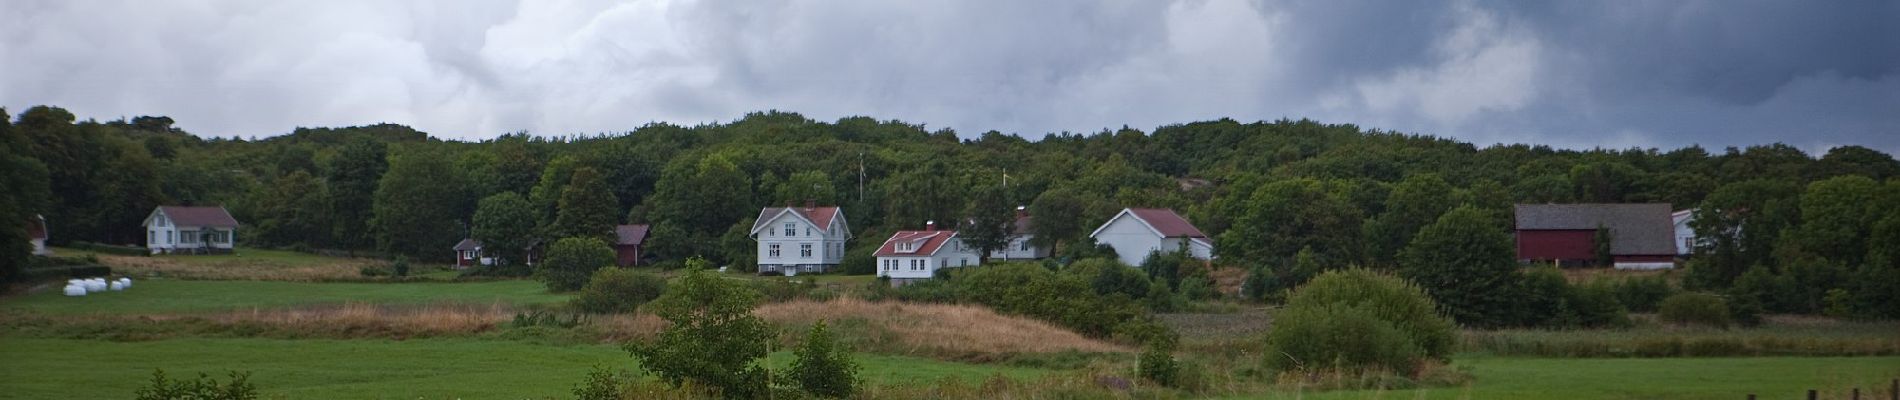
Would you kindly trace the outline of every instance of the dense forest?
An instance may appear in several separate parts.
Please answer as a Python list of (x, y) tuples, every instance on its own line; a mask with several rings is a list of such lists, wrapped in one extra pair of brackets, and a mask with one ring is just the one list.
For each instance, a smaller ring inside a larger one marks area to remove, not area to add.
[(975, 134), (856, 116), (825, 123), (778, 110), (749, 114), (729, 123), (688, 126), (655, 123), (617, 134), (550, 137), (517, 132), (481, 142), (446, 140), (400, 125), (300, 129), (262, 139), (201, 137), (179, 129), (167, 116), (84, 122), (59, 107), (39, 106), (0, 120), (0, 227), (9, 271), (25, 263), (22, 220), (39, 213), (50, 222), (53, 243), (139, 244), (144, 236), (140, 221), (158, 204), (224, 205), (246, 226), (237, 236), (242, 246), (349, 251), (441, 261), (464, 236), (523, 241), (609, 235), (617, 223), (652, 223), (650, 251), (663, 261), (700, 256), (719, 264), (748, 268), (755, 246), (745, 235), (760, 207), (808, 201), (842, 206), (854, 232), (845, 269), (869, 274), (872, 250), (893, 230), (919, 228), (927, 221), (969, 221), (1026, 204), (1035, 216), (1037, 236), (1068, 255), (1093, 251), (1086, 233), (1122, 207), (1174, 207), (1215, 239), (1221, 264), (1298, 274), (1295, 264), (1390, 267), (1421, 230), (1462, 205), (1484, 211), (1479, 219), (1497, 232), (1508, 232), (1512, 203), (1661, 202), (1683, 209), (1700, 207), (1695, 223), (1706, 240), (1684, 283), (1713, 290), (1741, 286), (1766, 292), (1762, 305), (1773, 311), (1818, 312), (1836, 295), (1878, 304), (1898, 304), (1894, 287), (1900, 282), (1900, 163), (1888, 154), (1858, 146), (1836, 147), (1817, 157), (1782, 143), (1723, 149), (1559, 149), (1527, 143), (1484, 147), (1442, 138), (1302, 120), (1243, 123), (1227, 119), (1163, 126), (1147, 132), (1127, 127), (1088, 134), (1056, 133), (1037, 141), (993, 131)]

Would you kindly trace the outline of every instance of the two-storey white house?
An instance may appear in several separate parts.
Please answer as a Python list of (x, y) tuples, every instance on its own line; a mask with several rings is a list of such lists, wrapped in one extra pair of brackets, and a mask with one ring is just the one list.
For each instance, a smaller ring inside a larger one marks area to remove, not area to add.
[(1118, 213), (1089, 235), (1099, 244), (1108, 245), (1115, 249), (1121, 261), (1132, 266), (1138, 266), (1152, 253), (1165, 253), (1186, 250), (1190, 256), (1204, 260), (1213, 258), (1214, 247), (1209, 238), (1176, 212), (1170, 209), (1128, 208)]
[(1012, 234), (1010, 240), (1003, 248), (992, 252), (989, 258), (999, 260), (1032, 260), (1050, 257), (1051, 252), (1049, 248), (1032, 243), (1033, 233), (1031, 229), (1031, 217), (1027, 212), (1026, 207), (1019, 206), (1016, 210), (1016, 218), (1012, 226)]
[(750, 236), (758, 243), (757, 254), (758, 272), (762, 274), (773, 273), (792, 275), (803, 272), (826, 272), (841, 263), (845, 252), (845, 242), (852, 237), (841, 209), (837, 207), (817, 207), (809, 203), (804, 207), (769, 207), (762, 210), (750, 231)]
[(216, 253), (228, 253), (232, 251), (236, 232), (239, 224), (223, 207), (159, 206), (144, 220), (147, 236), (146, 247), (154, 254), (185, 253), (195, 254)]
[(957, 237), (957, 230), (938, 230), (934, 223), (927, 223), (925, 231), (898, 231), (881, 245), (875, 254), (877, 262), (877, 276), (888, 277), (895, 286), (910, 282), (933, 278), (938, 269), (975, 266), (980, 264), (980, 251), (967, 245)]

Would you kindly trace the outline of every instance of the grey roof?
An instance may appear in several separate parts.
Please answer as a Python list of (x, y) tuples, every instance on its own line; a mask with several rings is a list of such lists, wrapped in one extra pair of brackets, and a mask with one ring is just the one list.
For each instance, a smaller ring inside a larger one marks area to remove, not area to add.
[(1520, 204), (1515, 207), (1516, 230), (1594, 230), (1600, 227), (1609, 228), (1611, 236), (1611, 253), (1615, 255), (1661, 255), (1676, 254), (1673, 239), (1674, 231), (1671, 206), (1665, 203), (1643, 203), (1639, 204)]
[(459, 251), (478, 250), (481, 246), (481, 242), (475, 239), (470, 238), (466, 238), (457, 243), (453, 248), (453, 250)]

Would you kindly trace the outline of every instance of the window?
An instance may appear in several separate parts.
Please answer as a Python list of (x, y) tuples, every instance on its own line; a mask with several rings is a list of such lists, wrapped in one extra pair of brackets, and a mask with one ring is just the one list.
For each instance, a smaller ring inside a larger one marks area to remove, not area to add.
[(1031, 250), (1029, 241), (1025, 239), (1020, 242), (1019, 250), (1027, 252)]
[(796, 235), (796, 228), (795, 223), (784, 223), (784, 233), (789, 237)]
[(969, 264), (969, 260), (968, 258), (964, 258), (960, 260), (960, 262), (959, 266), (968, 266)]
[(814, 236), (814, 235), (811, 228), (807, 227), (805, 230), (806, 236)]
[(172, 231), (167, 231), (165, 236), (166, 238), (166, 242), (167, 244), (171, 244), (175, 243), (174, 240)]
[(910, 260), (910, 264), (911, 270), (916, 271), (920, 271), (924, 269), (923, 266), (924, 260)]
[(156, 243), (157, 235), (155, 230), (150, 230), (152, 231), (148, 231), (148, 243)]
[(768, 247), (768, 257), (780, 257), (780, 244), (769, 244)]
[(813, 254), (813, 248), (812, 244), (807, 243), (805, 244), (801, 244), (801, 258), (811, 258)]
[(475, 257), (475, 251), (471, 250), (464, 250), (463, 253), (463, 258), (466, 259), (474, 259)]

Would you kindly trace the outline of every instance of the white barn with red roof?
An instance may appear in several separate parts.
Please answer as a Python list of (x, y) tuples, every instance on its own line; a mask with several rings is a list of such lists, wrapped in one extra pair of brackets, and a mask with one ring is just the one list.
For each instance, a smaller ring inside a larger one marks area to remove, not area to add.
[(890, 278), (895, 285), (914, 281), (933, 278), (938, 269), (975, 266), (980, 264), (979, 250), (966, 245), (957, 235), (957, 230), (937, 230), (933, 221), (927, 224), (925, 230), (899, 231), (883, 243), (875, 253), (877, 264), (877, 276)]
[(1183, 217), (1171, 209), (1127, 208), (1118, 213), (1089, 235), (1099, 244), (1107, 245), (1115, 249), (1121, 261), (1132, 266), (1138, 266), (1152, 253), (1186, 250), (1190, 256), (1201, 259), (1212, 259), (1214, 249), (1211, 240)]
[(159, 206), (143, 221), (147, 231), (146, 247), (154, 254), (185, 253), (228, 253), (232, 251), (236, 233), (239, 223), (221, 206), (202, 207), (184, 206)]
[(845, 242), (852, 237), (841, 209), (837, 207), (819, 207), (809, 203), (804, 207), (769, 207), (762, 209), (748, 235), (758, 242), (758, 273), (774, 273), (793, 275), (797, 273), (829, 271), (842, 262), (845, 251)]

